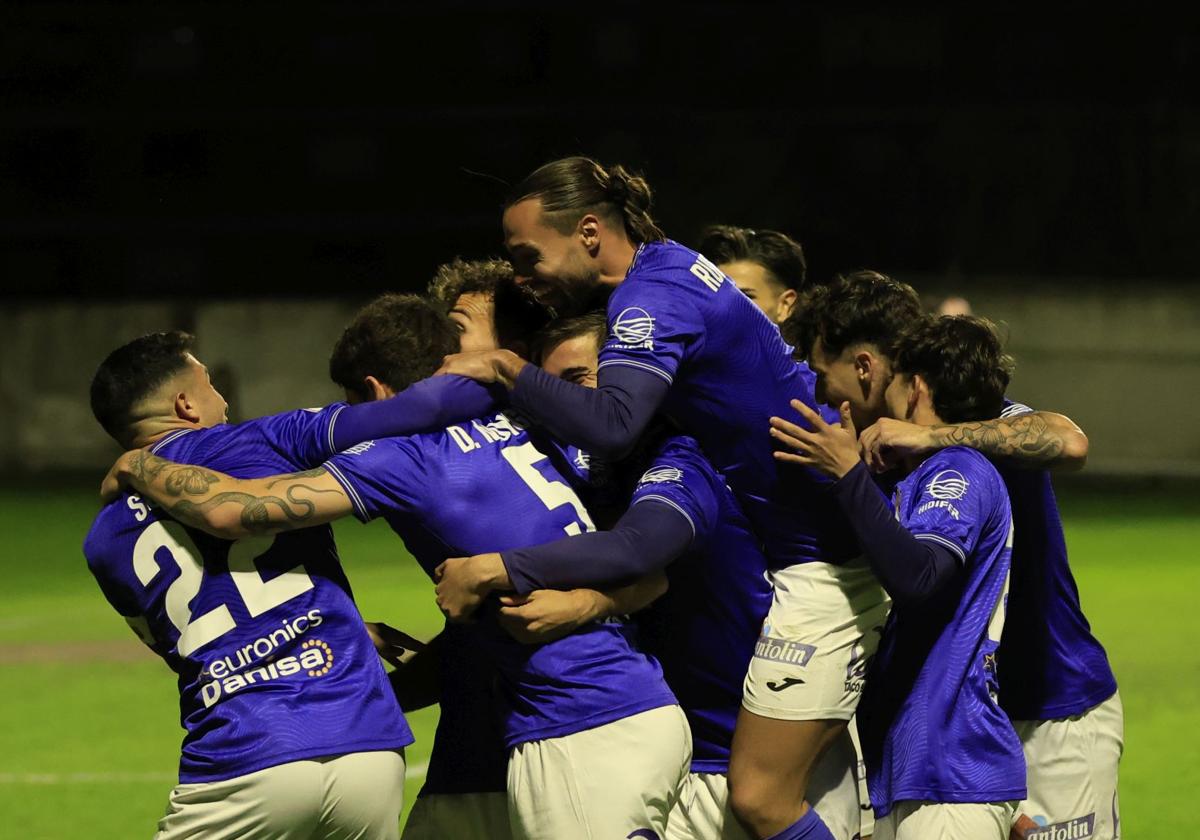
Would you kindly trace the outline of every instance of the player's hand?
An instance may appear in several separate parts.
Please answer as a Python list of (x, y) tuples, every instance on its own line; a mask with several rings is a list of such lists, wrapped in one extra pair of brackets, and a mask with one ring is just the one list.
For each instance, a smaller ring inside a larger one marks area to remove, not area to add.
[(500, 555), (495, 552), (466, 558), (450, 558), (435, 569), (434, 577), (437, 582), (436, 589), (438, 606), (451, 622), (464, 622), (468, 620), (489, 593), (496, 588), (503, 588), (507, 580), (507, 574)]
[(844, 402), (840, 408), (841, 420), (839, 425), (830, 425), (815, 411), (799, 400), (792, 400), (791, 405), (812, 428), (808, 429), (778, 417), (770, 418), (772, 437), (793, 451), (777, 451), (773, 454), (777, 460), (812, 467), (835, 478), (841, 478), (860, 462), (858, 441), (848, 402)]
[(482, 351), (454, 354), (445, 357), (441, 366), (434, 375), (457, 374), (477, 381), (484, 384), (501, 383), (510, 389), (514, 386), (516, 378), (526, 363), (510, 351), (504, 350)]
[(132, 450), (124, 453), (116, 460), (102, 481), (100, 492), (101, 504), (108, 504), (120, 496), (125, 490), (129, 464), (134, 453), (140, 450)]
[(500, 597), (499, 623), (512, 636), (520, 642), (528, 644), (543, 644), (566, 636), (583, 624), (595, 618), (595, 606), (587, 590), (558, 591), (554, 590), (537, 590), (527, 595), (508, 595)]
[(882, 473), (891, 470), (907, 457), (926, 454), (936, 448), (931, 437), (931, 427), (918, 425), (890, 418), (882, 418), (861, 432), (859, 439), (860, 455), (874, 473)]
[(365, 626), (379, 656), (397, 668), (403, 667), (402, 657), (409, 652), (415, 653), (424, 649), (426, 645), (413, 637), (382, 622), (365, 622)]

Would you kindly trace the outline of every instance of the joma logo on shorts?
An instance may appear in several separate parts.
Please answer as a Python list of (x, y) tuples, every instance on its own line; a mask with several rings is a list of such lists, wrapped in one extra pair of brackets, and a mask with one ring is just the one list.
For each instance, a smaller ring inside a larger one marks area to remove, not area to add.
[(803, 666), (807, 664), (817, 650), (814, 646), (763, 635), (757, 640), (754, 656), (761, 659)]
[(1025, 831), (1024, 840), (1085, 840), (1093, 837), (1095, 818), (1094, 813), (1064, 822), (1041, 826)]

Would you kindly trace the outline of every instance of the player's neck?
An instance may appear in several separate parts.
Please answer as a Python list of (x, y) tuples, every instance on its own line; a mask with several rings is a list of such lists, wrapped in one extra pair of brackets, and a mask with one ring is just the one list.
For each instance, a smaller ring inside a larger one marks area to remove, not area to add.
[(606, 243), (601, 257), (599, 283), (604, 286), (614, 287), (623, 281), (631, 266), (637, 251), (637, 246), (622, 237), (614, 242)]
[[(930, 401), (922, 399), (917, 401), (908, 420), (916, 425), (925, 426), (943, 425), (943, 422)], [(934, 452), (927, 452), (908, 456), (904, 460), (905, 473), (909, 474), (923, 463)]]
[(135, 425), (133, 441), (131, 448), (136, 449), (151, 446), (170, 433), (183, 429), (195, 430), (201, 427), (197, 423), (176, 417), (154, 417), (140, 421)]

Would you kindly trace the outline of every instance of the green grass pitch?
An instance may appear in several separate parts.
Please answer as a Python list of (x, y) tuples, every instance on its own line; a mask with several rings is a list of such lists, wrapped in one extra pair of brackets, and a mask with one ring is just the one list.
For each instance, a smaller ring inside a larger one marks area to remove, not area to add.
[[(0, 527), (3, 606), (0, 625), (0, 836), (19, 838), (131, 838), (151, 836), (174, 780), (180, 736), (174, 678), (157, 659), (145, 652), (105, 602), (84, 565), (80, 545), (96, 507), (89, 482), (0, 488)], [(1085, 609), (1115, 666), (1126, 711), (1126, 750), (1122, 766), (1121, 795), (1124, 835), (1135, 840), (1189, 836), (1193, 822), (1189, 800), (1200, 787), (1200, 659), (1196, 597), (1200, 590), (1200, 493), (1175, 489), (1099, 493), (1073, 486), (1061, 492), (1069, 542)], [(441, 625), (429, 583), (383, 524), (340, 523), (338, 541), (363, 614), (426, 638)], [(436, 710), (427, 710), (410, 718), (418, 740), (409, 752), (408, 802), (416, 794), (436, 721)]]

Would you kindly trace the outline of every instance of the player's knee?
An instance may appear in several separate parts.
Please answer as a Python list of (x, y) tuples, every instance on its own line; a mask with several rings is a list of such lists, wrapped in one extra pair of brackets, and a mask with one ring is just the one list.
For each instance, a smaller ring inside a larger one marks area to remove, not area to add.
[(770, 828), (781, 824), (787, 825), (799, 802), (798, 798), (787, 796), (781, 788), (779, 779), (765, 774), (740, 774), (736, 778), (731, 775), (729, 781), (729, 806), (736, 818), (749, 830), (758, 836), (775, 832)]

